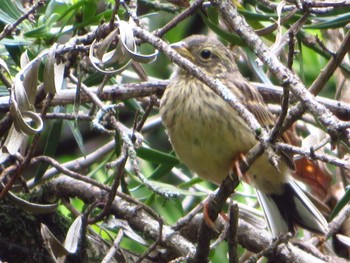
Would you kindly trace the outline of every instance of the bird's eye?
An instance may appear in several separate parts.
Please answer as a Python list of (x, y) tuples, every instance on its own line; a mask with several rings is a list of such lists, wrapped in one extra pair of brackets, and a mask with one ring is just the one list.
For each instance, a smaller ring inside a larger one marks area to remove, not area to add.
[(203, 59), (207, 60), (208, 59), (212, 56), (212, 52), (209, 50), (202, 50), (200, 54)]

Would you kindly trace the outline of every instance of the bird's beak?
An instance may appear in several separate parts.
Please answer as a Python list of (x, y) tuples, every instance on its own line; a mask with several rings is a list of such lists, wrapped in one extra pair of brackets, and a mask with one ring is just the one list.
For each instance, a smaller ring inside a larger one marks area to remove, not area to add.
[(188, 59), (193, 62), (194, 61), (194, 57), (193, 56), (190, 52), (188, 48), (188, 46), (186, 42), (185, 42), (182, 41), (171, 44), (170, 47), (171, 47), (176, 51), (182, 56)]

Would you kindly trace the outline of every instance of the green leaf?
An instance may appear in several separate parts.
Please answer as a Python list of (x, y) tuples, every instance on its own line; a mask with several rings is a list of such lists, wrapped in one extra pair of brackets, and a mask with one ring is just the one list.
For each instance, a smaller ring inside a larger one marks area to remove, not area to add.
[(348, 13), (349, 14), (342, 15), (334, 19), (326, 18), (324, 22), (322, 22), (312, 25), (308, 25), (304, 26), (305, 28), (312, 29), (323, 29), (338, 28), (342, 28), (347, 25), (350, 21), (350, 14)]
[(110, 154), (106, 156), (101, 160), (97, 160), (96, 162), (96, 166), (94, 166), (92, 170), (85, 176), (89, 177), (97, 179), (96, 180), (101, 182), (106, 180), (108, 175), (108, 173), (106, 173), (106, 168), (105, 170), (106, 165), (115, 155), (115, 153), (111, 152)]
[(181, 189), (178, 187), (170, 184), (164, 183), (157, 181), (151, 180), (144, 178), (143, 180), (145, 181), (141, 182), (139, 178), (135, 177), (135, 179), (147, 187), (152, 191), (166, 198), (170, 198), (177, 197), (181, 195), (190, 196), (203, 196), (207, 195), (206, 193), (189, 191), (190, 190)]
[(165, 221), (166, 223), (171, 225), (175, 223), (180, 217), (184, 216), (184, 210), (180, 199), (178, 198), (167, 199), (161, 196), (157, 195), (154, 199), (152, 203), (150, 204)]
[(250, 62), (250, 64), (252, 67), (256, 75), (259, 77), (260, 81), (266, 84), (271, 84), (272, 86), (272, 83), (268, 76), (266, 74), (263, 69), (263, 67), (259, 66), (257, 62), (256, 64), (256, 55), (248, 48), (246, 48), (244, 49)]
[[(328, 60), (331, 56), (330, 54), (325, 52), (319, 45), (308, 45), (308, 48), (311, 48), (315, 53), (320, 54), (320, 55)], [(308, 35), (303, 31), (299, 31), (297, 35), (298, 40), (302, 42), (308, 42), (308, 39), (309, 35)], [(340, 68), (350, 74), (350, 65), (347, 63), (342, 62), (340, 65)]]
[[(60, 22), (67, 16), (72, 12), (75, 11), (77, 11), (79, 7), (83, 6), (84, 5), (84, 1), (77, 1), (76, 3), (72, 5), (65, 9), (63, 9), (64, 10), (61, 14), (60, 18), (59, 18), (58, 22)], [(57, 9), (57, 11), (58, 13), (60, 9), (62, 10), (62, 8), (60, 5)], [(47, 14), (50, 14), (54, 11), (51, 12)], [(76, 12), (72, 13), (75, 14), (75, 13)], [(51, 3), (54, 1), (50, 2)]]
[(137, 149), (136, 150), (137, 156), (140, 158), (150, 162), (161, 164), (167, 164), (173, 166), (174, 166), (180, 163), (178, 159), (172, 155), (156, 150), (150, 148), (141, 147)]
[[(54, 157), (56, 151), (59, 144), (59, 140), (58, 139), (60, 135), (62, 126), (62, 120), (53, 120), (55, 121), (45, 123), (46, 127), (44, 134), (41, 135), (41, 140), (46, 142), (45, 143), (43, 154), (47, 156)], [(41, 162), (38, 167), (35, 173), (35, 177), (34, 182), (38, 182), (42, 177), (46, 171), (49, 166), (49, 163), (45, 162)]]
[(252, 12), (243, 10), (239, 10), (239, 13), (243, 15), (246, 19), (246, 20), (257, 21), (266, 21), (271, 22), (273, 18), (274, 19), (277, 19), (278, 17), (275, 13), (271, 13), (267, 15), (265, 14)]
[(0, 40), (0, 44), (8, 46), (12, 46), (14, 47), (19, 46), (30, 45), (34, 42), (29, 40), (28, 40), (19, 36), (20, 37), (14, 36), (14, 38), (5, 38)]
[(123, 101), (128, 108), (134, 111), (134, 112), (139, 111), (142, 116), (144, 113), (144, 111), (139, 102), (135, 99), (128, 99)]
[(329, 10), (326, 12), (322, 14), (322, 13), (317, 15), (317, 17), (328, 17), (328, 19), (332, 17), (334, 17), (338, 15), (347, 14), (350, 12), (350, 8), (349, 6), (345, 6), (341, 8), (335, 8), (331, 10)]
[(51, 29), (60, 17), (59, 14), (53, 13), (46, 21), (45, 19), (45, 24), (34, 29), (24, 33), (24, 36), (33, 38), (37, 38), (50, 37), (54, 35), (51, 31)]
[(215, 8), (211, 6), (207, 9), (207, 13), (209, 20), (210, 18), (210, 21), (217, 25), (219, 22), (219, 14), (217, 8)]
[(81, 152), (85, 157), (86, 155), (86, 151), (84, 145), (83, 139), (77, 124), (77, 122), (66, 121), (71, 130), (76, 141)]
[(244, 46), (246, 45), (243, 41), (238, 35), (234, 33), (230, 33), (220, 28), (221, 27), (211, 21), (201, 12), (199, 12), (199, 14), (202, 18), (206, 25), (217, 34), (232, 44), (240, 46)]
[(337, 216), (340, 211), (350, 202), (350, 186), (347, 186), (346, 189), (346, 191), (344, 195), (337, 204), (331, 213), (329, 217), (329, 221), (333, 220), (335, 216)]
[(111, 18), (113, 11), (111, 10), (107, 10), (103, 12), (92, 17), (81, 23), (74, 23), (72, 27), (68, 30), (66, 30), (60, 34), (56, 35), (59, 36), (65, 34), (71, 31), (74, 31), (80, 28), (91, 26), (91, 25), (96, 24), (100, 21), (104, 19), (104, 20), (108, 20)]
[(20, 59), (22, 52), (20, 47), (12, 45), (6, 45), (5, 47), (8, 52), (10, 56), (17, 66), (20, 66)]
[(156, 195), (156, 194), (152, 192), (147, 198), (144, 203), (145, 205), (149, 205), (153, 203), (155, 201)]
[(154, 180), (158, 180), (171, 171), (171, 169), (176, 165), (164, 164), (160, 164), (153, 172), (149, 177), (149, 178)]
[(86, 0), (88, 1), (84, 1), (84, 4), (82, 12), (83, 16), (83, 21), (86, 22), (91, 23), (91, 18), (94, 18), (96, 15), (96, 7), (97, 1), (93, 0)]
[(22, 14), (15, 4), (10, 0), (3, 0), (1, 1), (0, 16), (0, 21), (1, 21), (7, 24), (12, 24), (16, 22), (17, 20)]
[(180, 184), (179, 187), (183, 188), (187, 188), (192, 186), (198, 183), (203, 182), (203, 181), (204, 180), (199, 177), (195, 177), (190, 180)]

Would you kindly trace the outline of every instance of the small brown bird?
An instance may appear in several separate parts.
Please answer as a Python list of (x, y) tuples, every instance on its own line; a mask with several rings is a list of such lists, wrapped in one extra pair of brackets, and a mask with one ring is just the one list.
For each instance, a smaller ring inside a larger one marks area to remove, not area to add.
[[(160, 113), (172, 145), (179, 159), (193, 171), (203, 178), (218, 184), (227, 176), (234, 163), (258, 143), (245, 122), (231, 106), (206, 85), (186, 71), (180, 68), (176, 73), (167, 87), (160, 104)], [(289, 175), (290, 170), (288, 166), (293, 167), (292, 157), (282, 153), (284, 161), (280, 163), (279, 172), (269, 163), (266, 153), (259, 157), (253, 164), (244, 178), (257, 189), (257, 193), (273, 236), (289, 232), (294, 233), (295, 224), (317, 233), (327, 233), (327, 223), (325, 219), (303, 193)], [(201, 35), (194, 35), (172, 45), (177, 52), (199, 67), (208, 75), (219, 80), (230, 89), (235, 96), (239, 99), (256, 118), (263, 127), (268, 128), (274, 125), (275, 119), (268, 109), (261, 96), (255, 88), (240, 74), (231, 52), (220, 41)]]

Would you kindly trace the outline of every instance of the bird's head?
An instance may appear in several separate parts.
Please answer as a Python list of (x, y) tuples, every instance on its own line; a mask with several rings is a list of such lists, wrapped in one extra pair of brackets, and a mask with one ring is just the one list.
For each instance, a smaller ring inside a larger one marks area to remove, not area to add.
[(237, 67), (234, 61), (233, 55), (231, 51), (226, 48), (222, 43), (215, 39), (202, 35), (194, 35), (189, 37), (188, 37), (181, 41), (173, 44), (170, 46), (174, 49), (182, 56), (186, 58), (206, 72), (208, 74), (212, 76), (217, 76), (221, 74), (233, 71), (237, 71)]

